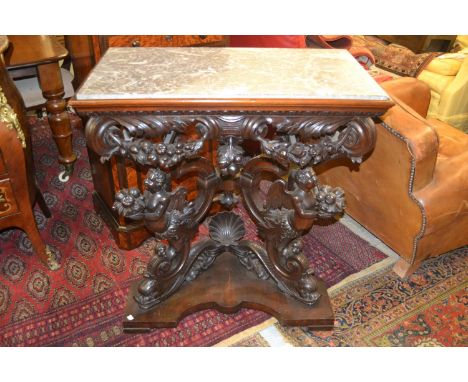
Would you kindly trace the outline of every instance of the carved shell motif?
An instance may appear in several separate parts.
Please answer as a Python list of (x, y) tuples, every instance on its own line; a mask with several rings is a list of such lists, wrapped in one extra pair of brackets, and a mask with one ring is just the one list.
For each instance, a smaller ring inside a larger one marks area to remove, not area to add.
[(209, 224), (209, 234), (212, 239), (217, 242), (224, 246), (235, 245), (245, 234), (245, 230), (244, 225), (241, 218), (237, 215), (231, 212), (222, 212), (215, 215), (211, 220)]

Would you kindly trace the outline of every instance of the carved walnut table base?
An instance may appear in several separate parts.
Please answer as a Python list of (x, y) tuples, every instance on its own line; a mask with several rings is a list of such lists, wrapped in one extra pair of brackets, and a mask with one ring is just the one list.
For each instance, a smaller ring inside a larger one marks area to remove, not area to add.
[(219, 256), (212, 266), (205, 271), (195, 280), (182, 286), (180, 290), (168, 299), (158, 304), (157, 309), (143, 310), (139, 307), (133, 297), (138, 294), (138, 283), (135, 283), (129, 295), (123, 324), (125, 332), (144, 332), (156, 327), (175, 327), (182, 318), (194, 312), (205, 309), (213, 308), (225, 313), (233, 313), (242, 308), (251, 308), (266, 312), (277, 318), (280, 323), (285, 326), (307, 326), (319, 330), (329, 330), (333, 328), (334, 317), (324, 283), (318, 279), (317, 292), (323, 295), (312, 308), (281, 292), (271, 280), (260, 280), (253, 272), (247, 272), (236, 258), (228, 252)]
[[(185, 54), (192, 70), (215, 71), (217, 75), (210, 84), (216, 90), (216, 80), (222, 81), (221, 93), (234, 90), (241, 80), (233, 75), (246, 56), (253, 54), (248, 63), (250, 71), (263, 70), (265, 65), (279, 59), (277, 50), (209, 49), (197, 50), (180, 48), (141, 52), (132, 57), (134, 50), (110, 50), (97, 67), (72, 104), (81, 114), (87, 116), (86, 136), (89, 150), (104, 162), (115, 157), (143, 170), (144, 181), (136, 187), (124, 187), (116, 193), (113, 208), (117, 214), (133, 221), (142, 221), (158, 241), (142, 279), (134, 285), (130, 294), (123, 329), (131, 332), (176, 325), (181, 318), (200, 309), (213, 308), (230, 313), (244, 307), (258, 309), (274, 315), (283, 325), (301, 325), (323, 330), (333, 328), (333, 314), (324, 284), (316, 276), (303, 252), (302, 238), (310, 229), (316, 219), (333, 217), (344, 210), (344, 191), (320, 184), (313, 167), (330, 159), (345, 157), (359, 163), (375, 144), (375, 129), (371, 117), (380, 114), (392, 104), (374, 82), (364, 84), (373, 97), (355, 95), (326, 100), (307, 96), (310, 92), (310, 84), (301, 90), (307, 93), (301, 99), (268, 98), (221, 99), (219, 94), (180, 99), (180, 93), (187, 94), (187, 89), (180, 90), (173, 98), (124, 100), (92, 99), (94, 75), (97, 84), (109, 83), (98, 76), (121, 70), (121, 75), (128, 75), (130, 68), (112, 67), (112, 62), (156, 62), (157, 76), (148, 80), (148, 67), (142, 73), (146, 84), (152, 84), (164, 75), (165, 63), (173, 53), (178, 63)], [(257, 227), (262, 243), (244, 240), (245, 228), (242, 219), (230, 210), (238, 203), (242, 203)], [(301, 59), (307, 58), (317, 67), (317, 52), (282, 50), (283, 69), (293, 61), (302, 69)], [(210, 237), (196, 240), (199, 227), (207, 219)], [(331, 58), (348, 63), (348, 52), (335, 52)], [(177, 86), (192, 86), (195, 78), (178, 78)], [(212, 203), (220, 204), (227, 210), (211, 216)], [(171, 65), (166, 82), (156, 84), (157, 89), (166, 86), (175, 70)], [(299, 93), (303, 78), (291, 76)], [(359, 92), (359, 81), (342, 92)], [(205, 154), (209, 145), (217, 147), (214, 157)], [(196, 190), (189, 190), (180, 182), (191, 180)], [(362, 75), (358, 64), (352, 61), (351, 69)], [(117, 89), (105, 89), (105, 94), (118, 93)], [(273, 91), (268, 87), (262, 90), (266, 95)], [(330, 56), (324, 61), (330, 65)], [(256, 153), (249, 148), (257, 146)]]

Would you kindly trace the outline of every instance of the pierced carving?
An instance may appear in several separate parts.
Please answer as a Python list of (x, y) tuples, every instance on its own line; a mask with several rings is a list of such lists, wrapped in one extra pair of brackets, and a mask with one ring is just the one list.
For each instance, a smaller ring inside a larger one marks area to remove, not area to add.
[[(291, 172), (288, 182), (288, 191), (284, 191), (293, 197), (292, 198), (296, 212), (302, 217), (309, 218), (330, 218), (343, 212), (345, 207), (344, 191), (340, 187), (333, 188), (327, 185), (321, 185), (312, 168), (308, 167), (306, 168)], [(281, 186), (279, 192), (284, 189)]]
[(270, 274), (262, 263), (259, 259), (256, 253), (248, 249), (240, 249), (234, 252), (238, 257), (240, 262), (247, 270), (252, 271), (256, 273), (259, 279), (266, 280), (270, 278)]
[(272, 122), (276, 127), (276, 132), (283, 133), (290, 135), (296, 135), (303, 139), (318, 138), (322, 136), (334, 134), (338, 129), (344, 126), (353, 119), (353, 117), (347, 116), (331, 116), (327, 117), (289, 117), (280, 119), (276, 118), (272, 118)]
[[(314, 165), (326, 160), (346, 155), (358, 163), (375, 143), (375, 128), (370, 118), (350, 116), (305, 116), (297, 117), (285, 115), (277, 115), (271, 118), (259, 115), (181, 115), (167, 116), (155, 114), (114, 115), (110, 114), (91, 117), (87, 125), (87, 138), (90, 145), (105, 161), (113, 155), (121, 155), (132, 159), (143, 165), (158, 166), (165, 168), (173, 167), (185, 159), (196, 157), (206, 140), (232, 136), (261, 141), (263, 152), (282, 163), (294, 163), (302, 167)], [(194, 123), (200, 134), (200, 139), (188, 142), (174, 141), (177, 136), (186, 133), (187, 127)], [(167, 142), (156, 144), (142, 138), (153, 138), (161, 136), (169, 136)], [(272, 140), (266, 139), (269, 127), (274, 128), (279, 136)], [(296, 137), (304, 139), (320, 139), (320, 143), (300, 143)]]
[[(333, 217), (344, 210), (344, 194), (342, 189), (321, 185), (311, 166), (327, 160), (344, 156), (358, 162), (374, 146), (375, 130), (372, 119), (336, 113), (277, 113), (268, 117), (256, 112), (234, 115), (227, 113), (205, 113), (187, 112), (183, 114), (141, 113), (94, 114), (87, 124), (87, 135), (89, 146), (105, 160), (114, 155), (122, 156), (149, 168), (142, 191), (135, 188), (123, 189), (116, 194), (114, 209), (121, 215), (131, 219), (142, 220), (159, 241), (135, 298), (141, 309), (149, 309), (171, 295), (185, 282), (190, 282), (210, 266), (221, 253), (230, 252), (236, 256), (244, 267), (264, 280), (272, 278), (283, 292), (310, 306), (320, 298), (317, 288), (317, 280), (303, 252), (302, 236), (309, 230), (316, 219)], [(245, 228), (240, 217), (232, 213), (222, 212), (212, 218), (209, 225), (210, 238), (191, 244), (199, 224), (207, 213), (216, 193), (222, 194), (217, 198), (226, 208), (232, 208), (237, 201), (234, 192), (240, 191), (247, 210), (257, 225), (266, 246), (243, 240)], [(187, 191), (183, 188), (172, 190), (171, 180), (196, 175), (199, 190), (194, 201), (186, 200)], [(208, 139), (220, 141), (217, 156), (220, 178), (209, 161), (198, 156)], [(259, 141), (263, 155), (251, 159), (246, 157), (240, 143), (244, 140)], [(199, 139), (187, 140), (188, 127), (196, 127)], [(262, 179), (272, 182), (265, 196), (260, 189)]]
[[(354, 162), (360, 163), (363, 156), (374, 146), (376, 137), (374, 124), (370, 118), (356, 118), (336, 117), (330, 121), (313, 119), (302, 119), (297, 121), (286, 119), (281, 121), (276, 118), (272, 122), (276, 122), (276, 131), (288, 134), (272, 140), (261, 137), (257, 138), (261, 145), (262, 151), (270, 157), (285, 165), (293, 163), (302, 168), (309, 165), (316, 165), (324, 161), (340, 157), (348, 157)], [(320, 139), (319, 143), (305, 143), (298, 141), (296, 135), (305, 139), (309, 138)]]
[(150, 168), (144, 181), (145, 189), (143, 193), (134, 188), (121, 190), (116, 194), (116, 198), (113, 208), (121, 215), (134, 220), (143, 220), (145, 225), (159, 241), (139, 287), (135, 299), (141, 308), (148, 309), (155, 305), (169, 296), (183, 283), (185, 277), (197, 255), (191, 255), (190, 244), (191, 240), (196, 234), (198, 225), (206, 213), (211, 203), (218, 179), (212, 166), (206, 159), (200, 158), (177, 168), (173, 173), (176, 178), (185, 176), (191, 173), (196, 173), (200, 178), (199, 185), (200, 189), (197, 198), (190, 202), (186, 200), (187, 192), (183, 187), (171, 192), (171, 175), (158, 168)]
[(294, 227), (293, 222), (295, 218), (294, 211), (285, 208), (277, 209), (272, 209), (268, 204), (268, 199), (264, 218), (265, 224), (259, 231), (266, 241), (267, 251), (276, 270), (285, 281), (283, 287), (287, 293), (308, 304), (313, 304), (319, 299), (320, 295), (316, 290), (317, 284), (314, 279), (314, 272), (309, 266), (309, 262), (303, 252), (301, 232)]
[[(194, 251), (193, 254), (196, 258), (186, 278), (186, 281), (192, 281), (203, 271), (207, 269), (213, 263), (217, 256), (225, 252), (230, 252), (237, 256), (241, 264), (248, 270), (256, 273), (259, 278), (265, 280), (269, 278), (271, 273), (265, 254), (264, 250), (260, 248), (255, 244), (250, 242), (241, 240), (245, 233), (244, 224), (239, 216), (231, 212), (222, 212), (215, 215), (211, 220), (209, 226), (209, 231), (210, 239), (202, 242), (200, 248)], [(277, 282), (281, 283), (278, 279)]]
[[(301, 236), (309, 230), (316, 218), (333, 216), (343, 210), (344, 206), (343, 190), (320, 185), (319, 181), (311, 167), (290, 171), (287, 182), (284, 178), (286, 170), (267, 158), (256, 157), (247, 163), (240, 180), (243, 198), (248, 211), (257, 224), (260, 236), (265, 240), (266, 250), (270, 260), (273, 265), (271, 273), (280, 281), (279, 285), (282, 290), (307, 304), (314, 304), (320, 297), (316, 290), (317, 284), (313, 271), (309, 266), (309, 262), (303, 252)], [(263, 199), (259, 185), (262, 179), (268, 179), (272, 182)]]
[(226, 208), (230, 210), (231, 209), (239, 202), (239, 197), (232, 192), (228, 191), (225, 191), (220, 195), (219, 202)]
[(232, 177), (236, 176), (247, 159), (248, 158), (244, 158), (244, 151), (241, 146), (239, 146), (233, 137), (228, 137), (227, 142), (228, 143), (222, 144), (218, 147), (217, 159), (218, 157), (218, 165), (222, 176), (226, 177), (228, 176)]
[(194, 280), (201, 272), (209, 268), (219, 254), (219, 248), (212, 249), (207, 249), (198, 256), (192, 267), (186, 277), (186, 281), (190, 282)]

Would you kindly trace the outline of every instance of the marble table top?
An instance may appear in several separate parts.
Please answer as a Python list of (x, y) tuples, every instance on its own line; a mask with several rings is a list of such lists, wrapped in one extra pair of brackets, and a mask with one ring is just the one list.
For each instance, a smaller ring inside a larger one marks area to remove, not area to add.
[(109, 48), (75, 96), (77, 100), (142, 99), (320, 99), (368, 100), (389, 100), (388, 96), (352, 56), (347, 50), (256, 48), (223, 48), (195, 47), (193, 48)]

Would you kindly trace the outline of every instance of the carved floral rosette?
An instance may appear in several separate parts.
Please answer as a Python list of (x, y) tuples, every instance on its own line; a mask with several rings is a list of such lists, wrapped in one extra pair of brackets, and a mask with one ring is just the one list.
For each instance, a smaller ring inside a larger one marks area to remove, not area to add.
[[(303, 252), (301, 238), (310, 229), (316, 218), (331, 218), (345, 209), (343, 190), (320, 184), (312, 166), (332, 159), (345, 157), (359, 163), (375, 144), (375, 129), (372, 119), (366, 116), (311, 113), (295, 114), (287, 112), (266, 116), (260, 113), (203, 114), (109, 113), (91, 115), (86, 128), (88, 146), (105, 161), (114, 156), (124, 157), (149, 168), (145, 182), (145, 189), (123, 189), (116, 194), (114, 209), (121, 215), (131, 219), (143, 220), (147, 228), (160, 240), (135, 297), (142, 309), (150, 308), (171, 295), (185, 282), (193, 280), (201, 272), (209, 267), (220, 253), (227, 250), (233, 253), (245, 267), (263, 279), (271, 277), (282, 291), (307, 304), (313, 305), (319, 298), (315, 276)], [(242, 222), (227, 213), (213, 217), (210, 229), (210, 239), (194, 244), (192, 241), (216, 194), (221, 194), (220, 201), (230, 209), (239, 198), (233, 191), (223, 191), (227, 181), (238, 185), (233, 189), (240, 193), (246, 209), (256, 224), (265, 243), (264, 247), (242, 240)], [(185, 188), (171, 189), (171, 179), (183, 176), (197, 177), (198, 191), (195, 200), (188, 202)], [(200, 155), (208, 139), (218, 141), (217, 162), (215, 166)], [(246, 140), (256, 142), (262, 153), (252, 158), (247, 155), (243, 145)], [(268, 180), (271, 186), (265, 190), (261, 188), (261, 180)], [(199, 137), (189, 136), (188, 131), (195, 128)]]

